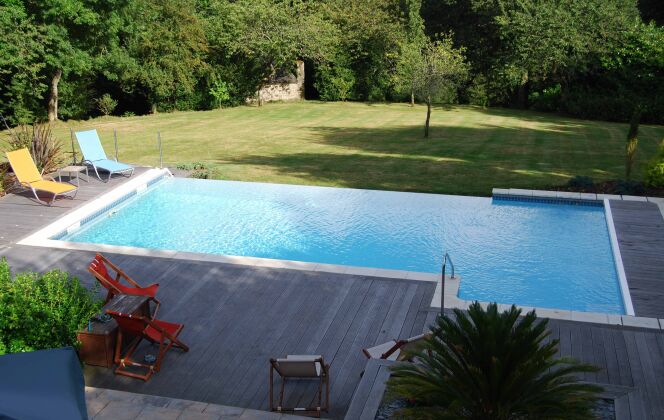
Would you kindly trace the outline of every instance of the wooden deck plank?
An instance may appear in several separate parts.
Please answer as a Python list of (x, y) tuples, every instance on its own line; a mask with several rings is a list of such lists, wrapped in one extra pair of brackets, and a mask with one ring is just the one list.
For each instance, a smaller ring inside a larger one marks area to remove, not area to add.
[[(320, 306), (323, 298), (317, 290), (317, 287), (309, 287), (310, 291), (306, 300), (305, 305), (300, 307), (296, 316), (289, 322), (289, 326), (285, 330), (283, 336), (278, 341), (274, 353), (278, 357), (283, 357), (289, 354), (305, 354), (303, 349), (306, 345), (305, 342), (311, 337), (306, 337), (306, 333), (308, 329), (308, 325), (312, 322), (311, 318)], [(301, 381), (286, 388), (284, 400), (286, 406), (297, 406), (299, 401), (308, 388), (308, 383)], [(265, 400), (268, 394), (268, 388), (267, 383), (258, 384), (256, 392), (256, 398)], [(240, 400), (244, 405), (251, 402), (250, 395), (246, 395)], [(267, 369), (263, 368), (262, 376), (266, 375)]]
[(604, 345), (602, 331), (597, 329), (589, 328), (588, 334), (591, 338), (594, 364), (601, 369), (600, 371), (595, 374), (595, 381), (602, 383), (609, 383), (607, 366), (608, 364), (604, 350)]
[(409, 308), (404, 320), (403, 326), (401, 330), (395, 338), (402, 339), (408, 338), (419, 334), (419, 332), (413, 333), (414, 323), (421, 306), (423, 298), (427, 290), (423, 284), (418, 284), (418, 288)]
[(366, 357), (361, 353), (362, 348), (374, 345), (378, 330), (382, 324), (396, 295), (392, 296), (388, 301), (390, 282), (374, 282), (373, 287), (377, 290), (370, 294), (370, 301), (365, 305), (366, 311), (358, 323), (355, 331), (349, 334), (345, 344), (347, 349), (341, 365), (336, 365), (336, 378), (331, 378), (331, 391), (343, 402), (350, 403), (353, 390), (344, 387), (348, 384), (358, 384), (360, 373), (366, 363)]

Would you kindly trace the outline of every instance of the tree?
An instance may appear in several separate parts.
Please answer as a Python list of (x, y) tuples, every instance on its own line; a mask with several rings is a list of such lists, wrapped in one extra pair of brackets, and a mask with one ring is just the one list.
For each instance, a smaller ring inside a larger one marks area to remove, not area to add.
[(525, 108), (527, 104), (528, 87), (530, 80), (545, 80), (550, 78), (561, 84), (562, 96), (566, 95), (570, 80), (577, 74), (587, 72), (597, 56), (610, 55), (627, 30), (639, 19), (635, 3), (623, 0), (562, 0), (555, 2), (544, 0), (499, 0), (500, 11), (495, 18), (500, 36), (502, 46), (498, 61), (499, 67), (514, 74), (511, 79), (515, 82), (518, 91), (517, 100), (519, 106)]
[(466, 78), (468, 74), (468, 66), (465, 60), (463, 49), (457, 49), (453, 47), (451, 34), (435, 40), (427, 42), (417, 62), (414, 83), (414, 90), (416, 95), (427, 103), (427, 112), (424, 137), (429, 137), (430, 117), (434, 101), (445, 95), (455, 95), (455, 90)]
[(48, 81), (48, 91), (47, 114), (49, 122), (58, 119), (59, 85), (62, 79), (74, 75), (81, 75), (90, 71), (94, 67), (91, 52), (94, 48), (97, 27), (100, 17), (96, 10), (96, 0), (65, 0), (54, 2), (46, 2), (38, 0), (26, 0), (22, 2), (25, 11), (30, 20), (43, 35), (44, 47), (44, 54), (41, 58), (44, 76)]
[(109, 79), (116, 80), (128, 90), (142, 90), (147, 97), (153, 113), (161, 106), (175, 109), (178, 97), (192, 94), (196, 89), (199, 78), (208, 69), (203, 57), (208, 48), (202, 22), (195, 13), (194, 1), (189, 0), (185, 1), (169, 0), (133, 0), (123, 14), (125, 25), (119, 36), (122, 42), (105, 57), (109, 68), (105, 73)]
[(428, 34), (451, 31), (455, 34), (456, 45), (465, 47), (474, 77), (483, 76), (491, 104), (515, 104), (526, 107), (529, 90), (534, 84), (543, 84), (545, 88), (560, 83), (563, 102), (572, 90), (570, 86), (576, 80), (595, 73), (599, 56), (611, 56), (615, 47), (639, 18), (635, 0), (424, 0), (423, 12)]
[(395, 73), (395, 82), (397, 91), (409, 94), (411, 107), (415, 105), (415, 81), (420, 53), (426, 44), (427, 38), (424, 32), (424, 21), (421, 16), (421, 0), (406, 0), (404, 4), (406, 20), (406, 36), (404, 40), (400, 42), (400, 50)]
[(648, 120), (660, 122), (664, 121), (662, 98), (664, 94), (664, 34), (664, 28), (652, 23), (648, 24), (637, 23), (626, 32), (617, 47), (613, 49), (612, 54), (602, 57), (601, 62), (603, 71), (601, 75), (605, 82), (610, 84), (613, 91), (620, 94), (630, 112), (630, 121), (638, 120), (644, 113)]
[(499, 314), (496, 303), (490, 304), (485, 311), (476, 301), (469, 308), (467, 313), (455, 308), (453, 317), (441, 314), (432, 330), (432, 337), (426, 340), (422, 348), (413, 355), (415, 363), (395, 365), (388, 386), (391, 391), (413, 403), (411, 408), (406, 409), (407, 418), (424, 419), (449, 418), (492, 419), (499, 420), (532, 418), (547, 419), (584, 419), (592, 417), (591, 410), (601, 387), (579, 382), (576, 374), (598, 371), (595, 367), (577, 362), (570, 358), (556, 358), (559, 340), (548, 338), (547, 320), (538, 321), (534, 310), (519, 319), (521, 311), (514, 306)]
[(316, 63), (329, 62), (336, 52), (336, 41), (339, 35), (337, 28), (333, 25), (327, 16), (327, 9), (324, 5), (301, 0), (290, 2), (266, 0), (240, 0), (234, 3), (222, 0), (213, 0), (204, 8), (206, 36), (210, 47), (209, 58), (214, 65), (216, 73), (212, 83), (221, 79), (233, 86), (240, 101), (255, 94), (261, 88), (278, 72), (288, 71), (295, 72), (296, 59), (306, 59)]
[[(352, 77), (346, 77), (345, 80), (353, 80), (354, 84), (351, 99), (359, 100), (380, 101), (386, 100), (393, 89), (395, 70), (403, 45), (408, 39), (408, 29), (411, 24), (416, 28), (416, 0), (331, 0), (329, 8), (330, 19), (339, 30), (336, 53), (330, 68), (342, 67), (352, 72)], [(337, 74), (349, 74), (345, 71), (336, 71)]]
[(631, 179), (631, 175), (635, 160), (638, 143), (638, 134), (640, 115), (640, 109), (636, 108), (630, 121), (625, 152), (625, 179), (629, 181)]
[(32, 122), (35, 116), (35, 110), (39, 108), (41, 100), (46, 89), (43, 73), (45, 65), (43, 58), (45, 54), (44, 49), (44, 35), (40, 29), (34, 25), (21, 6), (14, 4), (9, 4), (0, 8), (0, 113), (6, 115), (11, 122), (16, 124)]

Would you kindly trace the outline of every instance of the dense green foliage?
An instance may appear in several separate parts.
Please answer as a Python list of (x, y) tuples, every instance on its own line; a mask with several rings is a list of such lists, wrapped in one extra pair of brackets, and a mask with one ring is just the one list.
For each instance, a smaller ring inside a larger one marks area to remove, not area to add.
[(636, 0), (197, 0), (0, 0), (0, 110), (12, 123), (31, 122), (37, 118), (83, 118), (107, 112), (110, 108), (99, 109), (99, 99), (109, 96), (119, 102), (110, 112), (142, 114), (163, 110), (199, 110), (242, 104), (274, 75), (294, 71), (296, 58), (306, 63), (310, 99), (374, 101), (402, 101), (414, 98), (413, 71), (429, 41), (450, 33), (456, 49), (463, 50), (470, 66), (469, 79), (440, 101), (490, 105), (532, 107), (539, 110), (564, 112), (580, 117), (628, 121), (637, 105), (642, 109), (642, 122), (664, 122), (664, 30), (654, 2), (644, 2), (639, 12)]
[(392, 392), (409, 400), (414, 405), (406, 410), (406, 418), (421, 419), (491, 419), (500, 420), (534, 418), (541, 419), (585, 419), (593, 417), (591, 410), (601, 388), (579, 382), (577, 374), (598, 370), (593, 366), (581, 364), (570, 358), (557, 358), (559, 339), (548, 339), (547, 320), (538, 321), (533, 310), (520, 319), (521, 311), (514, 306), (501, 313), (493, 303), (485, 310), (475, 301), (466, 312), (454, 309), (454, 317), (441, 314), (432, 330), (432, 335), (414, 355), (415, 363), (401, 364), (394, 367), (388, 386)]
[[(637, 2), (632, 0), (425, 0), (423, 14), (430, 35), (446, 30), (454, 30), (456, 43), (466, 48), (475, 82), (467, 92), (470, 103), (479, 103), (471, 97), (479, 91), (489, 105), (510, 105), (533, 108), (544, 111), (559, 111), (584, 118), (601, 119), (613, 121), (628, 121), (637, 105), (642, 106), (642, 121), (664, 123), (664, 105), (662, 101), (664, 85), (664, 28), (643, 21), (637, 8)], [(652, 15), (650, 7), (642, 15), (648, 20)]]
[(3, 258), (0, 262), (0, 354), (28, 351), (66, 346), (77, 346), (76, 332), (86, 326), (89, 318), (98, 313), (101, 308), (101, 300), (95, 297), (96, 290), (89, 290), (82, 286), (77, 279), (57, 270), (51, 271), (42, 275), (34, 273), (19, 273), (12, 277), (8, 263)]
[(664, 188), (664, 139), (660, 145), (659, 151), (657, 155), (653, 161), (647, 166), (645, 178), (645, 184), (653, 188)]

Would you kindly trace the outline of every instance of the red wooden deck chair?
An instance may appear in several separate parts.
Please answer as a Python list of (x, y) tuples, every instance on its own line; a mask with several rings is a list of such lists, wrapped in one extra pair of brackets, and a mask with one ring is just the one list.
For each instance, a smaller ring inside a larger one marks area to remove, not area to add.
[[(149, 380), (153, 373), (159, 371), (165, 354), (172, 347), (176, 347), (186, 352), (190, 349), (177, 337), (185, 326), (181, 324), (167, 322), (138, 315), (131, 315), (109, 310), (106, 312), (113, 317), (118, 325), (118, 333), (115, 352), (115, 363), (119, 365), (115, 370), (116, 374), (137, 378), (145, 381)], [(159, 343), (159, 351), (153, 364), (139, 362), (132, 359), (133, 353), (144, 338), (153, 343)], [(128, 345), (124, 355), (122, 354), (123, 340), (127, 336), (133, 339)], [(146, 370), (145, 374), (136, 373), (127, 369), (130, 367), (135, 367)]]
[[(90, 272), (101, 284), (108, 292), (104, 304), (106, 303), (116, 295), (120, 294), (146, 296), (150, 297), (155, 302), (156, 306), (153, 316), (156, 316), (160, 303), (155, 297), (159, 284), (156, 283), (146, 287), (142, 287), (119, 268), (98, 252), (88, 268)], [(116, 273), (114, 278), (110, 275), (107, 266)], [(121, 281), (123, 278), (130, 286), (123, 285)]]

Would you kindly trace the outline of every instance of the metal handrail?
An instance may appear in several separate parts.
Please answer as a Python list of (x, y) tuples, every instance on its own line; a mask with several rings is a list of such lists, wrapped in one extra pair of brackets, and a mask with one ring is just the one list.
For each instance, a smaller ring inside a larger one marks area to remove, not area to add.
[(455, 277), (455, 269), (454, 264), (448, 252), (445, 252), (443, 259), (442, 270), (443, 274), (445, 273), (446, 267), (446, 263), (449, 261), (452, 271), (451, 276), (450, 276), (453, 280)]
[(440, 309), (442, 315), (444, 308), (445, 284), (445, 280), (446, 266), (449, 261), (451, 268), (451, 278), (454, 279), (455, 277), (455, 269), (454, 264), (448, 252), (446, 251), (443, 256), (441, 280), (441, 284)]

